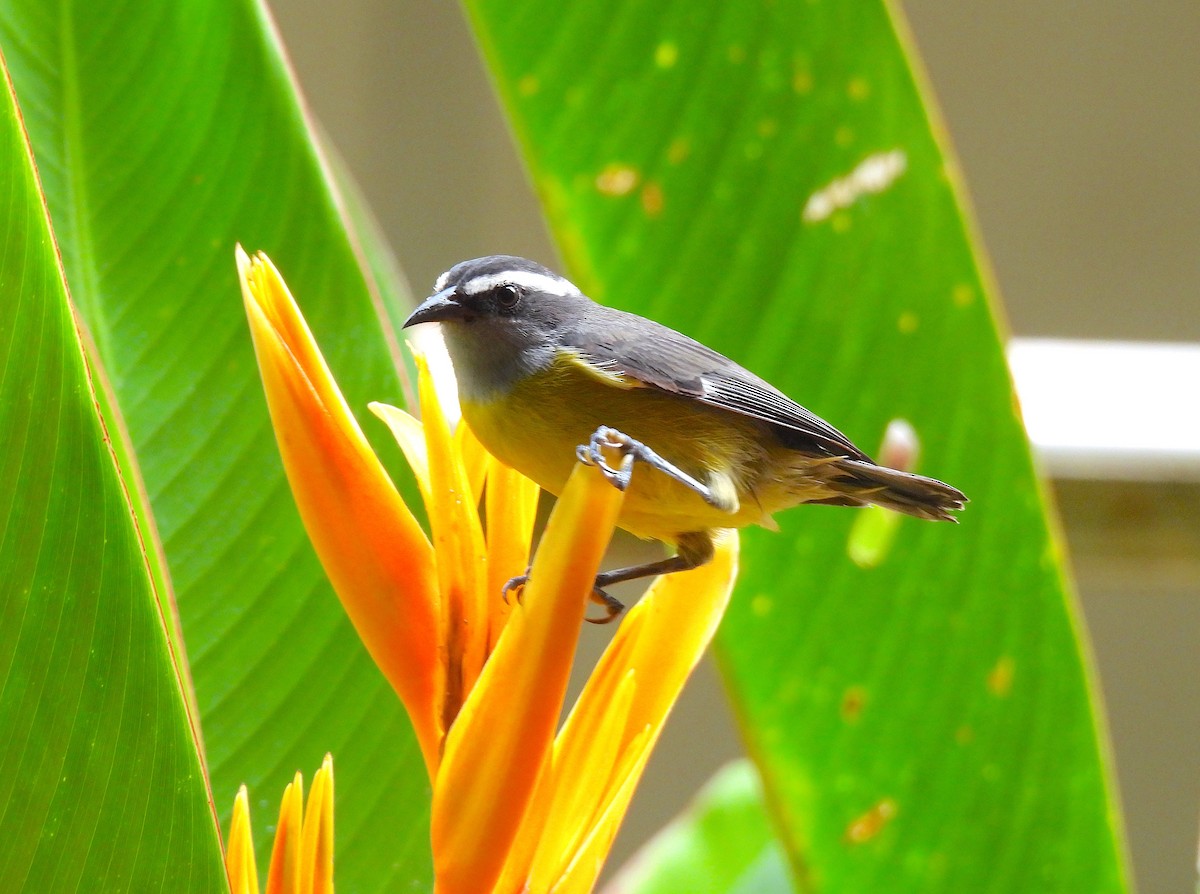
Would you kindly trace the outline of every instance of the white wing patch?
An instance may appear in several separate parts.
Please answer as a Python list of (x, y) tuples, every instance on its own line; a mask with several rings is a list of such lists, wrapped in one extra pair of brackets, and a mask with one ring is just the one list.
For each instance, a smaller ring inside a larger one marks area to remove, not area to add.
[[(562, 277), (529, 271), (514, 270), (475, 276), (461, 285), (462, 293), (471, 296), (482, 294), (504, 284), (510, 284), (562, 297), (578, 296), (582, 294), (576, 286)], [(439, 292), (444, 286), (443, 278), (439, 278), (436, 288)]]

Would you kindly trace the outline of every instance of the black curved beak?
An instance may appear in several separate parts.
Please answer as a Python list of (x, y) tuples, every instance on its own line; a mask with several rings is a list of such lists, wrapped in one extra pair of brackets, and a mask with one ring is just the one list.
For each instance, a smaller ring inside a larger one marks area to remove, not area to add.
[(407, 328), (418, 324), (460, 319), (468, 314), (468, 310), (454, 298), (455, 288), (449, 288), (435, 294), (427, 299), (416, 308), (403, 324), (401, 328)]

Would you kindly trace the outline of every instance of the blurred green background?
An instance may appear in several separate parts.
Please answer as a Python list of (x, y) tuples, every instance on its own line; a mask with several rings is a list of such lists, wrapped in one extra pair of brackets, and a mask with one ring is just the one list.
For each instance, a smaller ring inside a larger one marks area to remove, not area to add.
[[(1200, 5), (1184, 0), (1139, 4), (954, 3), (949, 0), (912, 0), (903, 4), (959, 158), (1015, 336), (1200, 341), (1200, 128), (1197, 124), (1196, 85), (1200, 83)], [(450, 263), (481, 254), (511, 251), (554, 263), (554, 254), (457, 4), (406, 4), (380, 0), (276, 0), (272, 6), (311, 108), (356, 176), (419, 296)], [(1196, 820), (1200, 798), (1200, 692), (1200, 482), (1078, 478), (1067, 469), (1054, 481), (1108, 708), (1136, 877), (1143, 894), (1191, 889), (1195, 878)], [(675, 812), (719, 764), (740, 751), (714, 671), (707, 667), (679, 705), (640, 791), (610, 865), (616, 865)]]

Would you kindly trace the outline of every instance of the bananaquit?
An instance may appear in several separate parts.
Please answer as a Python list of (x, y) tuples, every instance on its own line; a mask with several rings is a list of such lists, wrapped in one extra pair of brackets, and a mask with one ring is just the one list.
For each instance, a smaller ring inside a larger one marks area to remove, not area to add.
[(651, 467), (630, 480), (618, 525), (636, 535), (674, 545), (677, 554), (667, 559), (598, 574), (595, 595), (614, 617), (622, 606), (601, 588), (617, 582), (693, 568), (713, 557), (713, 529), (772, 524), (772, 513), (806, 502), (860, 507), (871, 503), (924, 519), (952, 521), (967, 499), (959, 490), (941, 481), (877, 465), (835, 428), (741, 366), (700, 343), (656, 322), (595, 303), (565, 278), (530, 260), (499, 255), (461, 262), (438, 278), (434, 293), (413, 312), (403, 326), (439, 322), (456, 376), (463, 418), (489, 452), (554, 494), (560, 493), (577, 459), (577, 448), (604, 468), (603, 447), (618, 447)]

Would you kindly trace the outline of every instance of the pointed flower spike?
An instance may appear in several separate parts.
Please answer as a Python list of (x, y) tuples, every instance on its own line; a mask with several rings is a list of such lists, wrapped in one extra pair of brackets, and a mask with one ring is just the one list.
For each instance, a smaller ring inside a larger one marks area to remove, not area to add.
[(270, 412), (288, 478), (307, 532), (340, 600), (368, 651), (405, 704), (429, 769), (435, 768), (441, 731), (437, 718), (438, 693), (443, 689), (437, 643), (438, 617), (436, 575), (431, 546), (369, 446), (336, 385), (292, 297), (269, 259), (260, 253), (251, 259), (238, 247), (237, 261), (245, 306)]
[(332, 756), (327, 753), (321, 767), (314, 776), (312, 787), (305, 810), (302, 834), (302, 881), (301, 894), (333, 894), (333, 809), (334, 797)]
[[(321, 767), (314, 776), (313, 787), (306, 810), (303, 804), (303, 781), (299, 772), (284, 790), (267, 879), (266, 894), (333, 894), (333, 781), (332, 758), (327, 753)], [(231, 894), (258, 894), (259, 890), (250, 828), (247, 792), (244, 784), (236, 796), (226, 859)]]
[(441, 716), (444, 729), (449, 730), (484, 664), (487, 641), (487, 601), (490, 596), (485, 590), (484, 566), (486, 555), (476, 501), (423, 354), (416, 353), (419, 396), (429, 464), (431, 498), (427, 504), (434, 545), (441, 606), (441, 640), (446, 671)]
[(501, 639), (446, 739), (446, 748), (435, 786), (430, 825), (438, 894), (478, 894), (493, 891), (553, 741), (579, 633), (600, 561), (612, 534), (623, 497), (595, 468), (577, 464), (560, 497), (543, 536), (525, 592), (514, 608)]
[[(697, 569), (659, 577), (627, 617), (589, 679), (558, 739), (554, 768), (579, 766), (585, 761), (577, 755), (597, 747), (589, 732), (603, 722), (595, 717), (623, 707), (615, 693), (628, 673), (635, 673), (638, 683), (626, 705), (620, 736), (603, 742), (613, 769), (606, 783), (596, 789), (590, 829), (573, 852), (552, 853), (541, 848), (530, 877), (555, 877), (553, 866), (537, 864), (542, 859), (565, 873), (555, 887), (569, 879), (574, 891), (578, 872), (588, 875), (589, 881), (581, 890), (588, 890), (600, 871), (596, 860), (581, 859), (584, 850), (594, 851), (602, 843), (601, 856), (606, 853), (658, 736), (684, 684), (711, 641), (730, 598), (737, 571), (738, 539), (736, 531), (720, 532), (713, 561)], [(555, 776), (550, 789), (581, 784), (570, 772)], [(598, 782), (601, 773), (592, 769), (591, 778)]]
[(232, 894), (259, 894), (257, 871), (251, 829), (246, 785), (242, 785), (239, 789), (235, 801), (226, 854), (226, 867)]
[(303, 785), (301, 774), (297, 772), (292, 783), (287, 786), (282, 799), (266, 887), (266, 894), (300, 894)]

